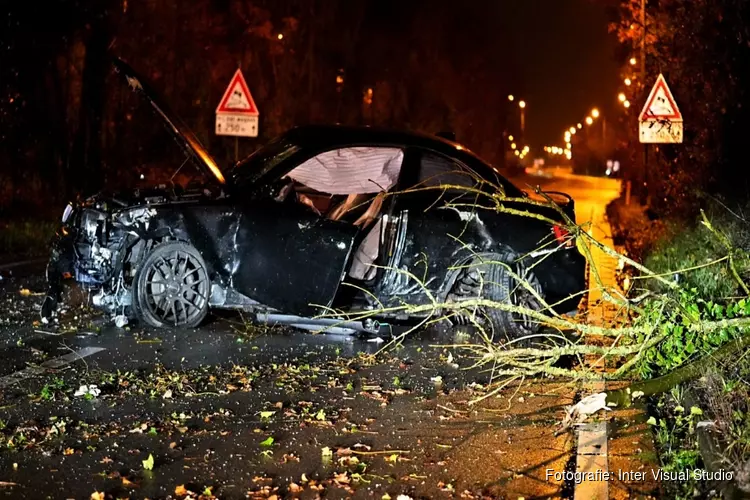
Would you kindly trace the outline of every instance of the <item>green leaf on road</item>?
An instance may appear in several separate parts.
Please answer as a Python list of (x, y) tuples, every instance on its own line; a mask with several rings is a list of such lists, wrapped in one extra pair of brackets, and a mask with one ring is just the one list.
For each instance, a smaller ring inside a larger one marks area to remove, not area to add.
[(274, 442), (274, 438), (270, 436), (259, 444), (261, 445), (260, 446), (268, 447), (272, 446)]
[(153, 470), (154, 464), (154, 459), (152, 454), (149, 454), (148, 458), (144, 460), (142, 460), (143, 468), (146, 470)]

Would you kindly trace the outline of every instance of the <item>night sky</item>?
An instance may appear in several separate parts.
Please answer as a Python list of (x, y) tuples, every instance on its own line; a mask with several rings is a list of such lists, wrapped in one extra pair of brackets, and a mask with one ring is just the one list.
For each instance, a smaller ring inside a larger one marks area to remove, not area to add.
[(607, 32), (607, 18), (604, 2), (592, 0), (505, 0), (495, 3), (498, 28), (506, 30), (514, 46), (508, 48), (516, 52), (516, 59), (525, 88), (516, 92), (529, 103), (526, 112), (526, 132), (530, 143), (535, 150), (549, 144), (561, 144), (564, 129), (583, 119), (592, 107), (598, 107), (604, 114), (618, 113), (616, 98), (619, 83), (618, 66), (615, 60), (616, 39)]

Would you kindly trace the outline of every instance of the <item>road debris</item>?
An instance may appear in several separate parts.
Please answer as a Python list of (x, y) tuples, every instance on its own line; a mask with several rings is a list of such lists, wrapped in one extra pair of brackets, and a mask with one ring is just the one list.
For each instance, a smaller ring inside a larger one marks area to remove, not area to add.
[(96, 386), (98, 385), (82, 385), (75, 391), (74, 396), (79, 397), (96, 398), (101, 394), (101, 390)]
[(566, 414), (557, 433), (559, 433), (585, 421), (591, 415), (596, 414), (599, 410), (612, 411), (606, 404), (607, 394), (604, 392), (590, 395), (582, 399), (574, 405), (566, 407)]

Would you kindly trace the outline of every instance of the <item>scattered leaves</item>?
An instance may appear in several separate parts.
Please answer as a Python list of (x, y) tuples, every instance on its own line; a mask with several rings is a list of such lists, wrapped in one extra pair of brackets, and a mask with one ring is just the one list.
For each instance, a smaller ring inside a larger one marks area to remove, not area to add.
[(264, 447), (269, 447), (273, 445), (275, 441), (273, 437), (271, 436), (270, 436), (267, 438), (259, 444)]

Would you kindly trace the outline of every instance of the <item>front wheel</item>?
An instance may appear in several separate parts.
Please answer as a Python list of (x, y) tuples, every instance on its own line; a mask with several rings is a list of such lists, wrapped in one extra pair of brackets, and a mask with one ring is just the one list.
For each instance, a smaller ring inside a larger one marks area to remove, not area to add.
[[(544, 297), (540, 282), (533, 271), (527, 268), (514, 252), (509, 251), (504, 253), (491, 254), (476, 258), (461, 271), (448, 298), (452, 302), (463, 301), (480, 298), (503, 304), (514, 306), (522, 310), (540, 311)], [(491, 327), (496, 341), (501, 335), (508, 339), (517, 339), (536, 333), (540, 327), (539, 321), (529, 315), (519, 311), (506, 311), (489, 306), (485, 306), (471, 310), (468, 317)], [(467, 320), (467, 313), (462, 313), (461, 318)]]
[(133, 286), (135, 311), (141, 321), (155, 327), (165, 327), (169, 326), (193, 328), (198, 326), (207, 315), (210, 284), (206, 264), (195, 248), (185, 242), (167, 242), (154, 247), (139, 267)]

